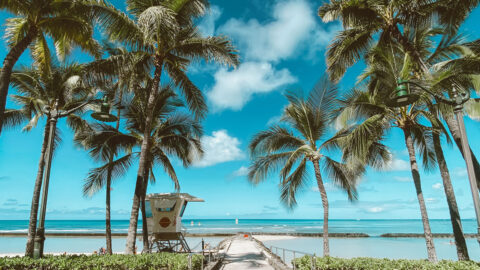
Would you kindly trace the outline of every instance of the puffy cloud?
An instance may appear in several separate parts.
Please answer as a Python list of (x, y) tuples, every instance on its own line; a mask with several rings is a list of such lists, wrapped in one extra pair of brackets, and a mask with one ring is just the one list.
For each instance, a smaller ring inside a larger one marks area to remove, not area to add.
[(215, 33), (215, 25), (216, 21), (220, 18), (222, 14), (222, 9), (219, 7), (215, 5), (211, 6), (209, 11), (205, 17), (203, 17), (202, 21), (199, 23), (198, 28), (203, 35), (208, 36), (213, 36)]
[(236, 177), (244, 176), (248, 175), (248, 167), (244, 166), (242, 166), (231, 174)]
[(228, 109), (239, 110), (251, 99), (252, 95), (259, 93), (267, 93), (279, 88), (281, 86), (293, 83), (297, 81), (287, 69), (276, 70), (271, 64), (264, 62), (248, 62), (243, 64), (238, 68), (234, 70), (219, 69), (214, 76), (216, 82), (212, 89), (207, 93), (207, 97), (217, 110), (222, 109)]
[(201, 138), (201, 142), (204, 150), (204, 156), (200, 159), (198, 161), (194, 162), (194, 166), (199, 167), (205, 167), (225, 162), (244, 159), (245, 155), (239, 147), (240, 146), (240, 142), (237, 138), (229, 136), (226, 130), (220, 130), (212, 132), (212, 136), (206, 135)]
[(413, 180), (411, 179), (413, 178), (409, 177), (396, 176), (395, 175), (394, 180), (402, 182), (409, 182)]
[[(272, 9), (271, 20), (264, 23), (254, 19), (246, 20), (233, 18), (229, 20), (215, 32), (225, 34), (232, 38), (234, 42), (238, 47), (245, 61), (235, 70), (220, 69), (215, 74), (215, 83), (206, 95), (217, 110), (229, 109), (240, 110), (251, 99), (254, 94), (270, 92), (283, 86), (296, 82), (298, 80), (286, 69), (280, 69), (275, 66), (279, 61), (291, 59), (299, 55), (313, 56), (318, 52), (324, 50), (327, 44), (339, 28), (339, 26), (324, 28), (314, 12), (314, 8), (306, 0), (287, 0), (277, 2)], [(203, 28), (210, 29), (215, 16), (213, 18), (207, 19)]]
[(270, 61), (274, 62), (287, 59), (299, 53), (299, 49), (304, 47), (310, 49), (312, 48), (317, 51), (323, 50), (336, 32), (341, 29), (337, 26), (325, 28), (318, 23), (320, 21), (314, 13), (315, 9), (306, 0), (291, 0), (287, 1), (279, 1), (273, 8), (272, 19), (268, 23), (264, 24), (255, 19), (251, 19), (247, 21), (236, 19), (231, 19), (219, 28), (218, 32), (224, 33), (232, 37), (235, 43), (240, 45), (241, 51), (245, 53), (246, 59), (251, 60)]
[(432, 188), (437, 190), (442, 188), (444, 186), (440, 183), (436, 183), (432, 185)]
[(392, 171), (406, 171), (410, 170), (410, 167), (409, 162), (404, 160), (400, 159), (394, 157), (387, 165), (387, 170)]

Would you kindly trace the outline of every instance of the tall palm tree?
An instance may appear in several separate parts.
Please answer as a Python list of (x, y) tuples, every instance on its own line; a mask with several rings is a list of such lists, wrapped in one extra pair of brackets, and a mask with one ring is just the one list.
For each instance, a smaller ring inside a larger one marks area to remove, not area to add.
[[(149, 56), (154, 68), (153, 82), (148, 95), (147, 112), (153, 111), (154, 102), (159, 91), (160, 82), (164, 69), (170, 80), (182, 91), (189, 107), (197, 117), (203, 117), (207, 110), (203, 95), (200, 90), (191, 82), (186, 73), (187, 68), (191, 61), (201, 59), (223, 63), (234, 67), (238, 62), (238, 55), (229, 40), (225, 36), (202, 37), (193, 23), (193, 19), (203, 15), (208, 5), (208, 0), (179, 0), (175, 1), (167, 0), (148, 1), (142, 0), (128, 0), (126, 9), (131, 12), (133, 19), (117, 10), (107, 15), (96, 15), (107, 29), (111, 38), (125, 43), (136, 50), (141, 51)], [(144, 139), (142, 143), (139, 165), (126, 245), (126, 253), (130, 255), (134, 252), (140, 200), (142, 192), (142, 185), (145, 181), (143, 176), (146, 170), (147, 160), (147, 154), (151, 145), (152, 116), (151, 112), (145, 120), (145, 124), (143, 133)]]
[(56, 125), (58, 120), (67, 117), (67, 123), (71, 128), (76, 129), (81, 121), (80, 115), (84, 110), (86, 105), (92, 101), (91, 89), (84, 86), (81, 81), (80, 77), (83, 72), (83, 66), (76, 64), (69, 64), (64, 66), (51, 66), (51, 73), (47, 76), (37, 68), (29, 68), (25, 67), (12, 73), (11, 81), (12, 87), (16, 89), (18, 95), (11, 95), (12, 100), (22, 107), (20, 110), (30, 120), (23, 130), (28, 131), (35, 127), (40, 119), (45, 118), (47, 121), (45, 126), (44, 137), (32, 201), (26, 250), (26, 256), (33, 256), (33, 242), (36, 230), (39, 200), (46, 159), (47, 141), (50, 135), (49, 130), (54, 130), (53, 136), (58, 137), (59, 133)]
[[(328, 150), (338, 148), (347, 132), (343, 129), (332, 137), (327, 137), (329, 125), (333, 118), (336, 105), (337, 87), (324, 78), (315, 87), (305, 99), (300, 93), (289, 92), (285, 95), (289, 102), (278, 125), (273, 125), (267, 130), (257, 133), (251, 141), (249, 147), (252, 159), (252, 164), (249, 169), (248, 179), (256, 184), (266, 179), (271, 173), (280, 170), (281, 201), (288, 207), (296, 206), (296, 193), (308, 182), (307, 165), (310, 161), (314, 168), (315, 178), (321, 197), (324, 214), (323, 221), (323, 256), (329, 256), (328, 226), (329, 208), (327, 194), (322, 176), (322, 172), (328, 175), (331, 180), (345, 190), (350, 200), (357, 199), (356, 186), (356, 181), (362, 174), (364, 170), (360, 163), (344, 158), (344, 162), (339, 162), (327, 156)], [(380, 145), (376, 145), (376, 154), (370, 154), (370, 161), (376, 158), (387, 159), (389, 153), (384, 151)], [(323, 171), (320, 166), (320, 160), (323, 164)]]
[[(318, 13), (325, 23), (340, 19), (344, 29), (338, 34), (330, 45), (327, 54), (327, 61), (328, 69), (332, 79), (336, 80), (342, 77), (347, 69), (363, 57), (372, 47), (384, 47), (389, 50), (390, 44), (399, 44), (404, 52), (410, 55), (414, 70), (420, 74), (429, 82), (432, 78), (431, 63), (423, 59), (422, 54), (408, 36), (416, 33), (418, 29), (427, 29), (433, 27), (438, 27), (446, 29), (444, 33), (448, 37), (441, 42), (455, 36), (459, 27), (473, 9), (478, 5), (479, 1), (475, 0), (445, 0), (423, 1), (385, 1), (379, 0), (365, 1), (332, 0), (320, 7)], [(443, 115), (448, 127), (459, 150), (463, 154), (460, 130), (453, 113)], [(480, 164), (471, 149), (476, 178), (480, 188)], [(478, 42), (472, 42), (464, 45), (465, 49)], [(378, 36), (378, 40), (374, 40), (374, 36)], [(478, 48), (475, 53), (479, 53)]]
[[(360, 79), (368, 79), (363, 90), (355, 89), (343, 97), (339, 117), (340, 122), (346, 124), (350, 121), (358, 122), (347, 137), (350, 151), (356, 153), (363, 152), (362, 145), (365, 140), (377, 139), (382, 140), (384, 135), (392, 128), (396, 127), (401, 129), (404, 135), (405, 145), (408, 151), (410, 162), (411, 170), (421, 214), (429, 261), (437, 261), (436, 253), (421, 185), (421, 180), (416, 157), (416, 148), (423, 158), (424, 167), (429, 170), (435, 165), (436, 157), (433, 145), (433, 134), (440, 131), (423, 125), (421, 122), (432, 118), (426, 111), (425, 101), (428, 101), (428, 97), (423, 97), (423, 102), (418, 102), (408, 107), (392, 108), (388, 106), (387, 101), (396, 88), (396, 78), (399, 73), (401, 78), (409, 79), (411, 59), (407, 56), (402, 59), (399, 55), (389, 54), (378, 47), (373, 49), (368, 56), (368, 66), (366, 71)], [(401, 66), (394, 64), (402, 62)]]
[(36, 60), (36, 64), (43, 64), (40, 66), (48, 71), (50, 64), (50, 55), (43, 52), (48, 49), (47, 40), (47, 36), (53, 39), (59, 59), (64, 59), (65, 55), (68, 54), (73, 46), (79, 46), (84, 50), (98, 57), (98, 45), (92, 37), (93, 32), (92, 19), (89, 12), (86, 11), (91, 0), (74, 1), (60, 0), (4, 0), (0, 2), (0, 9), (5, 10), (14, 16), (6, 20), (6, 30), (5, 35), (10, 49), (5, 58), (0, 73), (0, 134), (1, 132), (2, 124), (11, 75), (14, 65), (29, 45)]
[[(154, 120), (152, 132), (152, 146), (148, 154), (148, 163), (144, 177), (147, 181), (143, 183), (141, 200), (143, 219), (143, 229), (144, 251), (148, 251), (148, 232), (146, 227), (145, 206), (145, 195), (149, 178), (153, 183), (156, 178), (154, 172), (155, 165), (161, 166), (173, 182), (176, 190), (180, 189), (179, 181), (174, 168), (169, 158), (173, 156), (183, 162), (184, 167), (190, 166), (193, 161), (193, 157), (202, 153), (199, 137), (202, 135), (202, 128), (196, 120), (179, 111), (184, 105), (175, 94), (171, 86), (164, 86), (157, 97), (154, 109)], [(105, 161), (110, 157), (112, 152), (124, 155), (97, 168), (91, 169), (84, 185), (84, 194), (94, 194), (105, 186), (109, 177), (113, 180), (122, 176), (139, 156), (140, 152), (131, 150), (135, 147), (140, 147), (143, 140), (142, 132), (147, 113), (146, 108), (146, 94), (152, 80), (146, 84), (137, 86), (137, 94), (133, 100), (124, 110), (124, 116), (126, 120), (126, 127), (129, 133), (124, 133), (105, 124), (93, 125), (91, 130), (86, 130), (76, 135), (76, 141), (90, 150), (90, 154), (96, 159)]]

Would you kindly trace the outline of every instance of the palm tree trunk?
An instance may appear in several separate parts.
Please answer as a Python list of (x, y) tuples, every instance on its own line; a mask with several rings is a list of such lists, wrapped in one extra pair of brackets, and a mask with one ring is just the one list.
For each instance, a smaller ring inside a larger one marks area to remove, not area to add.
[(469, 256), (467, 247), (463, 232), (459, 211), (457, 205), (455, 196), (448, 169), (447, 164), (444, 157), (439, 135), (435, 133), (433, 135), (433, 141), (436, 154), (437, 160), (441, 173), (445, 194), (447, 199), (447, 203), (449, 208), (450, 215), (457, 251), (458, 260), (469, 260)]
[(25, 256), (33, 257), (34, 245), (34, 241), (37, 223), (38, 209), (43, 177), (45, 165), (45, 155), (48, 143), (49, 133), (50, 119), (48, 118), (45, 126), (43, 144), (42, 142), (41, 154), (38, 167), (34, 188), (31, 206), (29, 225), (26, 248), (25, 252)]
[[(113, 254), (112, 247), (111, 224), (111, 187), (112, 171), (113, 167), (109, 166), (107, 174), (106, 185), (106, 221), (105, 219), (106, 225), (106, 250), (107, 254), (111, 255)], [(120, 89), (119, 103), (117, 111), (116, 132), (117, 130), (118, 132), (120, 124), (121, 104), (123, 93)], [(109, 158), (109, 164), (113, 163), (114, 157), (114, 153), (112, 153)]]
[(14, 66), (22, 54), (26, 49), (30, 43), (34, 40), (38, 32), (37, 27), (31, 26), (28, 30), (25, 36), (16, 44), (11, 48), (9, 52), (6, 56), (3, 62), (3, 65), (0, 72), (0, 134), (1, 134), (3, 123), (3, 116), (5, 109), (8, 92), (11, 75)]
[[(112, 245), (111, 224), (111, 184), (112, 170), (111, 165), (108, 169), (106, 183), (106, 221), (105, 219), (106, 225), (106, 253), (110, 255), (112, 255)], [(113, 155), (111, 155), (112, 159), (109, 163), (110, 164), (112, 163), (113, 159)]]
[(324, 257), (329, 256), (329, 249), (328, 228), (328, 222), (329, 208), (327, 195), (323, 182), (320, 171), (320, 168), (318, 159), (312, 161), (314, 166), (315, 174), (318, 186), (322, 201), (323, 211), (324, 209), (323, 228), (323, 253)]
[[(454, 115), (452, 114), (447, 114), (449, 115), (444, 115), (444, 118), (446, 122), (450, 132), (462, 156), (464, 156), (464, 155), (461, 143), (461, 135), (459, 127)], [(480, 164), (470, 147), (470, 149), (472, 157), (475, 175), (477, 180), (477, 184), (480, 190)]]
[(425, 238), (426, 242), (428, 257), (429, 261), (433, 262), (437, 262), (437, 257), (433, 240), (433, 235), (432, 235), (425, 203), (422, 191), (421, 186), (420, 176), (418, 166), (416, 159), (414, 146), (412, 137), (408, 130), (404, 129), (405, 141), (409, 155), (412, 175), (415, 186), (421, 214), (424, 231)]
[(154, 108), (154, 104), (159, 87), (163, 64), (163, 58), (159, 56), (155, 56), (155, 70), (152, 89), (150, 90), (147, 106), (147, 115), (145, 121), (145, 127), (144, 131), (138, 170), (135, 190), (132, 207), (126, 246), (125, 254), (133, 254), (135, 250), (136, 233), (138, 222), (138, 213), (140, 204), (140, 200), (143, 190), (144, 177), (143, 176), (145, 168), (147, 164), (147, 156), (150, 146), (150, 132), (153, 118), (152, 113)]
[(143, 249), (143, 253), (150, 253), (149, 246), (148, 237), (149, 235), (147, 223), (146, 208), (145, 201), (148, 183), (148, 170), (145, 170), (144, 177), (143, 190), (141, 199), (141, 203), (142, 223), (142, 231)]

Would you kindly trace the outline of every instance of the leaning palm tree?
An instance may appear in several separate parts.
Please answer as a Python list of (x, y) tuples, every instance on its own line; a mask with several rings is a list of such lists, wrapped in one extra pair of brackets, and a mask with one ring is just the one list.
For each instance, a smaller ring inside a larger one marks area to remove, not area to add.
[[(341, 21), (344, 29), (335, 38), (330, 45), (327, 54), (327, 60), (328, 70), (332, 79), (337, 80), (341, 78), (347, 69), (363, 57), (372, 47), (382, 47), (386, 50), (390, 50), (391, 44), (399, 44), (403, 51), (410, 56), (412, 63), (412, 69), (428, 81), (432, 80), (432, 66), (438, 58), (446, 54), (432, 54), (432, 58), (426, 60), (422, 51), (413, 43), (414, 39), (408, 37), (417, 33), (419, 29), (437, 28), (444, 28), (446, 37), (441, 39), (440, 43), (448, 44), (455, 36), (460, 26), (474, 8), (478, 5), (479, 1), (475, 0), (444, 0), (422, 1), (384, 1), (380, 0), (366, 1), (332, 0), (319, 8), (318, 15), (326, 22), (337, 20)], [(459, 150), (463, 154), (463, 150), (461, 146), (461, 133), (453, 113), (443, 115), (448, 127)], [(478, 42), (458, 44), (463, 46), (450, 46), (451, 50), (448, 56), (452, 57), (460, 52), (473, 51), (478, 55)], [(480, 164), (471, 149), (476, 178), (480, 188)], [(378, 40), (373, 39), (378, 36)]]
[[(184, 168), (191, 165), (195, 156), (202, 153), (199, 139), (202, 133), (201, 127), (197, 121), (179, 111), (184, 105), (175, 94), (171, 86), (164, 86), (157, 97), (154, 109), (154, 121), (152, 133), (152, 146), (148, 154), (148, 161), (144, 176), (146, 180), (142, 185), (141, 205), (143, 217), (143, 228), (144, 252), (149, 250), (145, 211), (145, 195), (149, 179), (154, 183), (156, 178), (154, 172), (155, 165), (162, 167), (173, 182), (176, 190), (180, 189), (179, 181), (174, 168), (170, 160), (172, 156), (183, 162)], [(140, 152), (132, 150), (136, 147), (140, 147), (143, 140), (142, 132), (146, 117), (146, 90), (150, 87), (149, 83), (137, 87), (138, 92), (134, 99), (124, 109), (124, 116), (128, 133), (124, 133), (105, 124), (92, 125), (90, 130), (86, 130), (76, 135), (76, 141), (88, 149), (94, 159), (106, 161), (114, 151), (118, 158), (97, 168), (91, 169), (85, 181), (84, 188), (84, 194), (92, 195), (102, 189), (106, 184), (109, 178), (116, 179), (122, 176), (139, 156)]]
[[(435, 164), (436, 158), (433, 146), (433, 133), (442, 131), (423, 125), (423, 121), (431, 119), (431, 115), (426, 112), (425, 102), (428, 101), (428, 97), (423, 97), (423, 102), (417, 102), (410, 106), (395, 108), (390, 107), (388, 103), (389, 98), (395, 91), (397, 86), (396, 81), (397, 73), (402, 78), (407, 79), (411, 72), (410, 60), (408, 55), (402, 59), (399, 55), (390, 54), (377, 47), (372, 50), (369, 55), (369, 64), (361, 79), (365, 79), (366, 83), (361, 90), (354, 89), (340, 100), (342, 104), (338, 118), (339, 123), (347, 124), (351, 121), (360, 123), (354, 125), (350, 133), (346, 138), (348, 151), (356, 154), (360, 154), (365, 151), (362, 146), (366, 140), (382, 140), (385, 134), (394, 127), (400, 128), (404, 135), (405, 145), (409, 154), (412, 176), (420, 208), (429, 261), (437, 261), (435, 249), (421, 184), (420, 174), (416, 157), (417, 149), (423, 159), (423, 164), (426, 169), (431, 169)], [(398, 62), (404, 63), (400, 66), (396, 66)]]
[[(336, 104), (337, 87), (324, 78), (315, 87), (305, 99), (300, 93), (289, 92), (285, 95), (289, 102), (281, 119), (280, 124), (271, 126), (268, 130), (260, 132), (254, 136), (250, 143), (249, 147), (252, 159), (252, 164), (249, 169), (248, 179), (255, 184), (265, 180), (274, 171), (280, 170), (281, 201), (290, 208), (296, 205), (296, 193), (308, 182), (307, 165), (310, 161), (313, 166), (315, 177), (321, 197), (324, 212), (323, 223), (323, 256), (329, 256), (328, 226), (329, 208), (327, 194), (324, 183), (323, 174), (327, 174), (331, 180), (345, 190), (350, 200), (357, 199), (356, 186), (356, 181), (364, 171), (363, 166), (351, 159), (343, 158), (348, 162), (339, 162), (327, 156), (329, 149), (336, 148), (341, 144), (343, 136), (347, 134), (346, 130), (342, 130), (332, 137), (327, 137), (329, 125), (333, 117)], [(389, 155), (377, 146), (378, 154), (386, 159)], [(320, 165), (321, 161), (323, 165), (323, 171)]]
[(80, 78), (83, 72), (83, 66), (76, 64), (70, 64), (63, 66), (51, 66), (51, 73), (47, 76), (41, 71), (36, 68), (29, 68), (25, 67), (17, 71), (14, 71), (11, 78), (12, 87), (16, 89), (18, 95), (11, 95), (12, 100), (20, 106), (20, 111), (31, 120), (28, 123), (23, 129), (28, 131), (35, 127), (41, 118), (46, 118), (44, 137), (32, 201), (26, 250), (26, 256), (33, 256), (33, 241), (35, 237), (37, 222), (38, 206), (43, 176), (46, 163), (48, 138), (50, 137), (50, 129), (54, 132), (52, 136), (58, 137), (57, 121), (62, 118), (67, 118), (67, 123), (71, 128), (76, 129), (82, 120), (80, 115), (87, 104), (92, 101), (91, 89), (84, 86)]
[(192, 20), (203, 15), (208, 5), (208, 0), (184, 0), (172, 1), (166, 0), (152, 1), (132, 0), (127, 2), (127, 9), (131, 12), (133, 19), (117, 10), (107, 15), (97, 16), (104, 24), (110, 37), (123, 42), (135, 49), (149, 56), (154, 67), (153, 82), (148, 92), (147, 105), (147, 115), (142, 133), (144, 138), (142, 144), (136, 185), (132, 207), (126, 246), (126, 253), (130, 255), (134, 252), (140, 200), (142, 192), (142, 183), (146, 181), (143, 176), (147, 167), (147, 154), (151, 146), (151, 140), (150, 135), (152, 130), (154, 101), (159, 92), (162, 75), (164, 70), (168, 76), (181, 91), (187, 102), (188, 106), (197, 117), (205, 116), (207, 109), (203, 95), (188, 77), (186, 72), (188, 66), (192, 61), (201, 59), (223, 63), (230, 66), (235, 66), (238, 62), (238, 56), (235, 49), (227, 38), (223, 36), (217, 37), (202, 37)]
[(13, 1), (0, 1), (0, 9), (5, 10), (14, 16), (7, 19), (5, 35), (9, 46), (9, 50), (3, 62), (2, 68), (0, 72), (0, 132), (1, 134), (2, 123), (11, 75), (15, 64), (19, 58), (28, 47), (31, 46), (31, 53), (35, 56), (36, 60), (40, 60), (41, 67), (48, 70), (50, 65), (50, 54), (44, 54), (45, 49), (48, 49), (47, 40), (47, 36), (53, 39), (59, 59), (64, 59), (65, 55), (68, 54), (73, 46), (79, 46), (84, 50), (96, 56), (98, 55), (98, 45), (92, 37), (93, 33), (92, 19), (90, 15), (87, 11), (90, 0), (75, 1), (59, 0), (17, 0)]

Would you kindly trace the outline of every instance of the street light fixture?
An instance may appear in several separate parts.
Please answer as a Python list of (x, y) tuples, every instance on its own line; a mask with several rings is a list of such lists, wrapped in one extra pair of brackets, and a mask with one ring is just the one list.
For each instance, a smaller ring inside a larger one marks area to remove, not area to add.
[[(45, 226), (44, 228), (48, 193), (50, 176), (53, 153), (53, 148), (55, 135), (56, 125), (58, 118), (67, 116), (72, 112), (86, 105), (93, 101), (86, 102), (77, 107), (65, 112), (60, 112), (58, 109), (58, 100), (57, 100), (53, 109), (48, 108), (50, 116), (49, 129), (49, 135), (46, 156), (46, 166), (42, 186), (43, 186), (41, 203), (37, 229), (34, 241), (34, 258), (39, 258), (43, 257), (45, 234)], [(92, 117), (97, 120), (105, 122), (112, 122), (118, 119), (116, 116), (109, 114), (110, 108), (111, 107), (106, 96), (104, 96), (102, 100), (101, 108), (100, 112), (93, 113)]]
[(407, 84), (411, 84), (434, 96), (437, 101), (454, 106), (454, 111), (459, 128), (460, 129), (462, 149), (466, 166), (473, 199), (477, 222), (477, 229), (478, 235), (477, 240), (480, 245), (480, 201), (476, 177), (474, 170), (471, 152), (466, 134), (466, 130), (463, 117), (463, 104), (467, 102), (470, 98), (470, 92), (466, 91), (459, 95), (454, 87), (452, 91), (452, 98), (446, 98), (445, 96), (435, 93), (415, 82), (409, 81), (399, 80), (395, 93), (395, 96), (389, 99), (386, 104), (391, 107), (403, 107), (414, 103), (419, 99), (419, 95), (408, 93)]
[(111, 106), (108, 102), (108, 100), (106, 96), (104, 96), (101, 104), (100, 111), (91, 114), (92, 118), (93, 118), (99, 121), (106, 122), (113, 122), (117, 120), (117, 117), (114, 115), (110, 114), (110, 110)]

